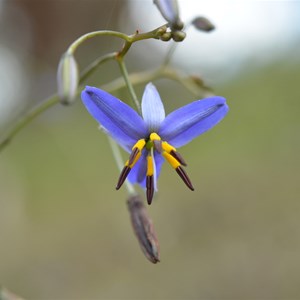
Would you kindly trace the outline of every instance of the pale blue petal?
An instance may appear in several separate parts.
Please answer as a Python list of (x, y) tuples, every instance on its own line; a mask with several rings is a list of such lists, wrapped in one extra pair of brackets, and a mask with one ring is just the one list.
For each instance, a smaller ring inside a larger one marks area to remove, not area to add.
[(159, 94), (155, 86), (151, 83), (149, 83), (145, 88), (144, 93), (142, 99), (142, 112), (143, 118), (147, 125), (149, 130), (149, 132), (154, 132), (158, 130), (162, 121), (164, 120), (165, 116), (165, 114), (164, 107)]
[(180, 108), (168, 115), (162, 123), (159, 132), (160, 137), (175, 147), (180, 147), (186, 144), (198, 136), (211, 128), (221, 121), (228, 111), (228, 107), (226, 103), (226, 99), (222, 97), (216, 96), (196, 101)]
[(177, 1), (173, 0), (154, 0), (154, 2), (157, 6), (162, 15), (166, 20), (172, 24), (176, 23), (179, 17)]
[(110, 94), (100, 89), (93, 87), (88, 87), (88, 85), (81, 95), (83, 103), (88, 111), (100, 124), (104, 131), (110, 135), (121, 146), (128, 151), (139, 139), (147, 137), (148, 133), (147, 126), (139, 114), (129, 106)]

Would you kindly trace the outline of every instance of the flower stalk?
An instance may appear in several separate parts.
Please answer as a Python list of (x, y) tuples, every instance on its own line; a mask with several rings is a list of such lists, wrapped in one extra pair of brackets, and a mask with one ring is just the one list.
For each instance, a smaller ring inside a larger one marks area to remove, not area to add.
[(141, 108), (140, 103), (135, 92), (132, 84), (129, 78), (129, 75), (124, 61), (123, 57), (118, 57), (117, 61), (118, 61), (119, 66), (126, 85), (130, 94), (132, 101), (138, 112), (141, 114)]

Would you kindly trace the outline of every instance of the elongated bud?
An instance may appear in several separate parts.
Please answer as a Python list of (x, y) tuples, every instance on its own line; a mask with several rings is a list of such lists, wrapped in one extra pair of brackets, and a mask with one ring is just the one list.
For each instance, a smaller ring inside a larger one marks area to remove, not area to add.
[(183, 29), (184, 24), (182, 22), (179, 17), (179, 12), (177, 0), (153, 0), (154, 3), (158, 8), (160, 12), (165, 19), (169, 24), (172, 30), (179, 30)]
[(131, 221), (134, 231), (139, 243), (142, 250), (148, 260), (155, 264), (160, 261), (159, 256), (159, 246), (157, 237), (154, 228), (152, 221), (149, 216), (142, 200), (139, 195), (134, 195), (129, 198), (127, 202), (129, 212), (130, 212)]
[(204, 17), (196, 17), (192, 22), (192, 23), (196, 29), (201, 31), (208, 32), (209, 32), (215, 29), (215, 27), (211, 22), (211, 21)]
[(72, 104), (75, 100), (76, 93), (78, 85), (79, 79), (79, 73), (77, 63), (73, 55), (68, 53), (64, 53), (59, 63), (57, 75), (58, 94), (60, 98), (62, 104), (67, 105)]

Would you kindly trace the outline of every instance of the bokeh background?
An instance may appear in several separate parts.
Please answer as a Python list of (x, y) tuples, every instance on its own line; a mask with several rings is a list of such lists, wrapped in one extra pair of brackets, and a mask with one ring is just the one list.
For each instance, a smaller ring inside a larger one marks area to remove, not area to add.
[[(173, 60), (174, 66), (202, 77), (214, 89), (215, 93), (227, 97), (231, 112), (219, 125), (180, 150), (189, 163), (188, 171), (197, 191), (191, 192), (182, 184), (174, 171), (164, 165), (159, 184), (159, 193), (148, 210), (154, 222), (161, 248), (161, 262), (154, 266), (145, 259), (133, 234), (127, 210), (125, 189), (116, 192), (114, 188), (118, 175), (107, 140), (79, 101), (71, 107), (56, 106), (39, 117), (20, 133), (0, 155), (0, 284), (27, 299), (300, 299), (300, 137), (300, 55), (300, 1), (198, 1), (180, 1), (182, 20), (189, 21), (193, 16), (204, 15), (217, 25), (216, 31), (206, 34), (190, 28), (185, 42), (179, 45)], [(74, 39), (86, 32), (101, 29), (119, 30), (129, 34), (137, 29), (145, 31), (161, 25), (164, 21), (150, 0), (123, 1), (81, 0), (1, 0), (0, 5), (0, 132), (3, 137), (7, 129), (34, 104), (53, 93), (56, 88), (56, 69), (60, 56)], [(127, 59), (129, 71), (139, 71), (159, 65), (169, 45), (158, 41), (148, 41), (134, 46)], [(177, 83), (166, 80), (155, 81), (168, 112), (195, 99)], [(110, 38), (91, 40), (77, 52), (77, 58), (82, 68), (99, 55), (120, 48), (120, 41)], [(109, 63), (92, 77), (88, 84), (101, 85), (120, 75), (114, 63)], [(120, 91), (116, 96), (128, 98), (126, 91)], [(140, 98), (144, 86), (137, 86), (137, 91)]]

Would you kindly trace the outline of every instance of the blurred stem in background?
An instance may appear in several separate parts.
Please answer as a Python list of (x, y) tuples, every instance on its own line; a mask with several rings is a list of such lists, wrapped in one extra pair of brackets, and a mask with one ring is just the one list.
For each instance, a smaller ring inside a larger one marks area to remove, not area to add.
[(6, 289), (0, 286), (0, 300), (24, 300), (24, 298), (19, 298), (21, 297), (17, 296)]

